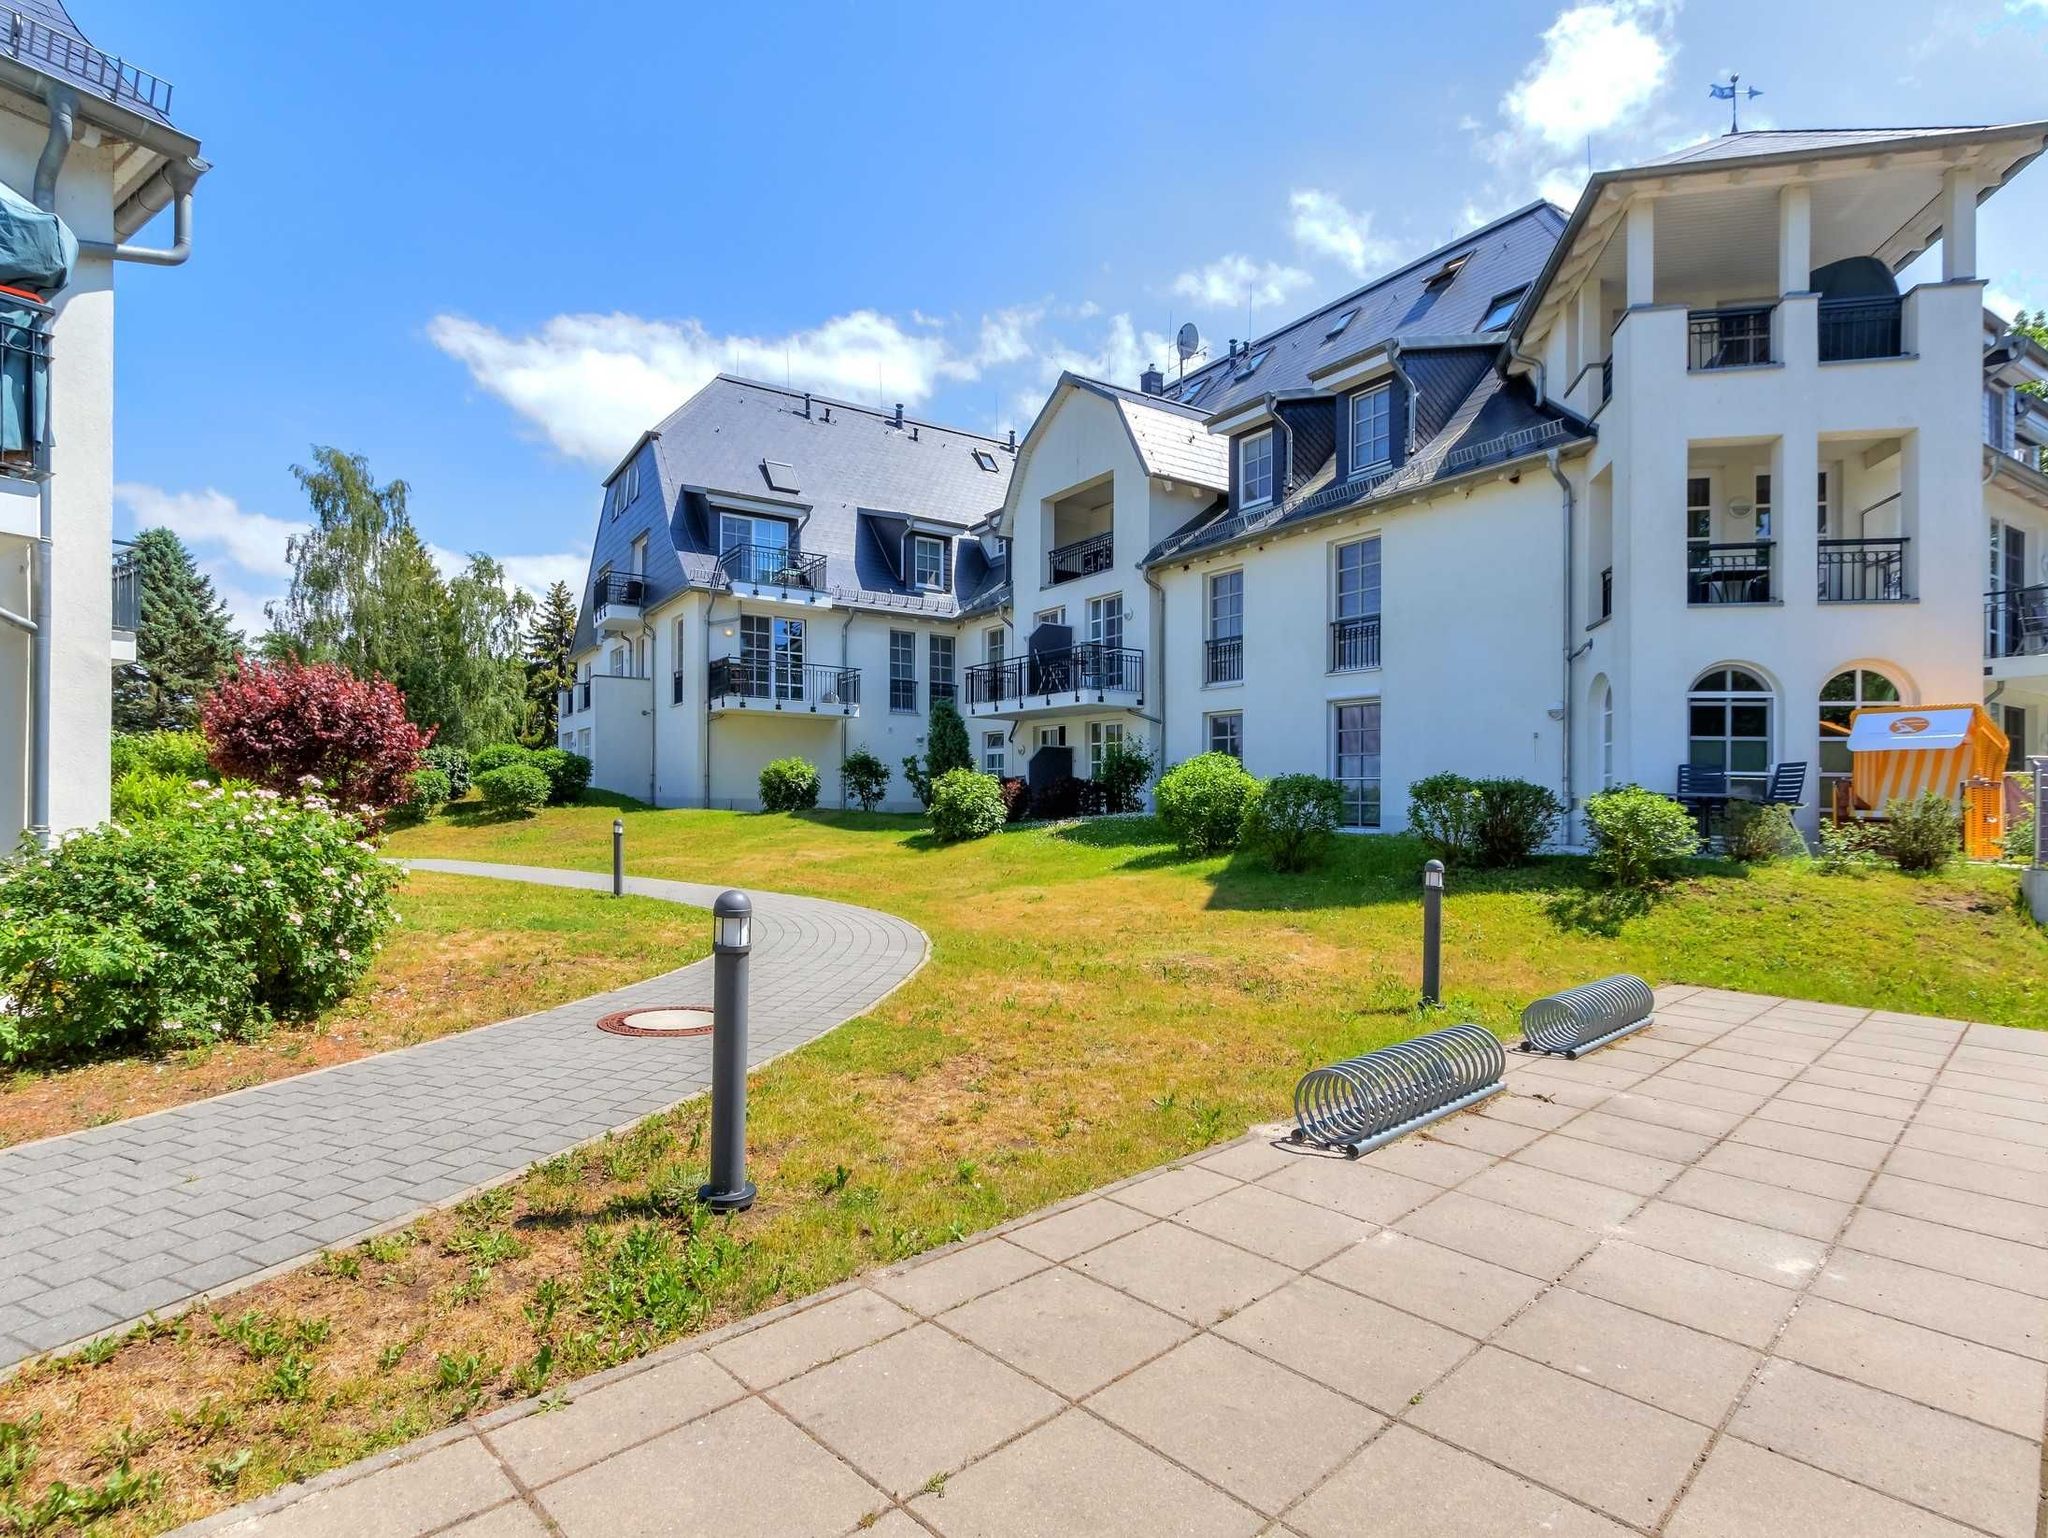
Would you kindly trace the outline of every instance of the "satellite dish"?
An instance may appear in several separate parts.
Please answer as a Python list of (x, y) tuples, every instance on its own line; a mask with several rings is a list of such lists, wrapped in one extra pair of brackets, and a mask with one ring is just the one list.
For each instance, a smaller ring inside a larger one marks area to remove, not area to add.
[(1179, 330), (1176, 343), (1179, 358), (1183, 363), (1194, 356), (1200, 347), (1200, 338), (1198, 330), (1193, 322), (1183, 324)]

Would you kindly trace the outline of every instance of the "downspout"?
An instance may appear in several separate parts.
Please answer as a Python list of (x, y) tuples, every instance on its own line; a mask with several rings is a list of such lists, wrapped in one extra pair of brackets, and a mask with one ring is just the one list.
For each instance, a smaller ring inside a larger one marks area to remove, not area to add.
[[(648, 805), (657, 806), (659, 721), (658, 707), (654, 703), (657, 696), (654, 677), (651, 672), (647, 680), (650, 684), (648, 717), (650, 738), (650, 768)], [(656, 631), (652, 623), (643, 618), (642, 637), (646, 644), (646, 654), (650, 668), (654, 668), (656, 653)]]
[[(51, 803), (54, 772), (51, 723), (54, 695), (53, 603), (52, 592), (54, 521), (49, 455), (52, 430), (48, 401), (44, 401), (44, 443), (39, 452), (38, 529), (32, 561), (31, 673), (30, 834), (39, 846), (48, 847), (51, 841)], [(54, 212), (56, 185), (73, 140), (75, 95), (69, 88), (51, 82), (44, 91), (50, 114), (47, 140), (36, 165), (32, 201), (45, 212)]]
[(1563, 533), (1562, 633), (1561, 754), (1561, 795), (1568, 824), (1575, 802), (1573, 794), (1573, 746), (1572, 742), (1573, 664), (1578, 652), (1574, 649), (1575, 629), (1574, 581), (1575, 541), (1575, 495), (1569, 479), (1561, 472), (1559, 451), (1553, 447), (1545, 453), (1545, 465), (1561, 490)]
[[(850, 722), (844, 711), (842, 702), (842, 711), (839, 726), (839, 750), (841, 770), (840, 811), (847, 811), (847, 788), (843, 770), (847, 755), (850, 727)], [(850, 627), (854, 612), (849, 608), (842, 623), (840, 652), (842, 670), (850, 669)]]
[(167, 248), (146, 247), (126, 242), (79, 241), (80, 252), (122, 262), (165, 267), (182, 265), (191, 255), (193, 192), (205, 163), (189, 159), (169, 161), (124, 202), (116, 218), (126, 218), (132, 209), (142, 222), (174, 203), (173, 244)]
[(1141, 565), (1140, 569), (1144, 580), (1155, 596), (1152, 626), (1153, 660), (1159, 671), (1160, 686), (1158, 692), (1156, 721), (1159, 731), (1159, 767), (1163, 769), (1167, 751), (1167, 729), (1166, 722), (1167, 700), (1164, 669), (1166, 596), (1163, 587), (1154, 577), (1150, 569)]
[(1406, 421), (1404, 432), (1402, 463), (1406, 463), (1416, 447), (1418, 415), (1418, 396), (1412, 380), (1400, 361), (1400, 344), (1397, 339), (1387, 341), (1385, 352), (1392, 372), (1402, 385), (1407, 404)]
[(1512, 344), (1504, 344), (1509, 363), (1522, 365), (1532, 370), (1535, 377), (1534, 386), (1538, 403), (1549, 401), (1547, 389), (1547, 369), (1545, 363), (1539, 358), (1516, 351)]

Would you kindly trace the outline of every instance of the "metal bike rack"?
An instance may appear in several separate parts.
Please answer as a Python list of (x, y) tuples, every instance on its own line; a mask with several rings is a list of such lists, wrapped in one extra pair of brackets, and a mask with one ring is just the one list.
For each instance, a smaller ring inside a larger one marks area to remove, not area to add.
[(1289, 1140), (1341, 1151), (1354, 1158), (1432, 1122), (1480, 1102), (1504, 1088), (1505, 1054), (1496, 1036), (1477, 1025), (1463, 1024), (1376, 1050), (1305, 1074), (1295, 1089), (1296, 1127)]
[(1574, 1058), (1653, 1023), (1654, 996), (1646, 981), (1625, 973), (1536, 999), (1523, 1011), (1520, 1024), (1525, 1038), (1519, 1050)]

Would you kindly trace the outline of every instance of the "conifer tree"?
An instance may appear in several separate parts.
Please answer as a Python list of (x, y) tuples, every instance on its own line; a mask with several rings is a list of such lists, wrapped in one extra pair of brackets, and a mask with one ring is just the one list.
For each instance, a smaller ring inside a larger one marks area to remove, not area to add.
[(133, 542), (132, 556), (140, 589), (140, 610), (134, 662), (114, 665), (113, 722), (116, 731), (191, 730), (197, 725), (203, 696), (231, 666), (242, 639), (208, 577), (199, 571), (191, 554), (172, 530), (159, 527), (140, 532)]

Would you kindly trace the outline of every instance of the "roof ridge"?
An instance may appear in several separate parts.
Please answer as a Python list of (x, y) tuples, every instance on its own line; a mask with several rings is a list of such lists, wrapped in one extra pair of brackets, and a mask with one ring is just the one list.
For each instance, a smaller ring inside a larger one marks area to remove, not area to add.
[[(869, 406), (814, 391), (805, 391), (793, 386), (778, 386), (766, 381), (721, 370), (710, 383), (721, 382), (758, 390), (795, 400), (807, 397), (817, 403), (868, 416), (893, 426), (896, 420), (893, 410)], [(965, 438), (971, 438), (1001, 447), (1007, 447), (1006, 438), (911, 415), (907, 411), (903, 418), (904, 425), (913, 425)]]

